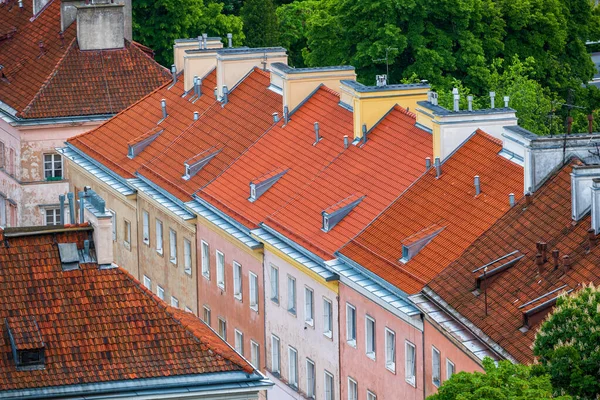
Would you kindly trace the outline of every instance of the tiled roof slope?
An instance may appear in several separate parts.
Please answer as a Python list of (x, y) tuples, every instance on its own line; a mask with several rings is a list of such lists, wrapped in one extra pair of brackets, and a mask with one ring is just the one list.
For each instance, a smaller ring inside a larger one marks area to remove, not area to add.
[[(479, 130), (442, 164), (442, 175), (437, 179), (435, 168), (431, 169), (404, 192), (397, 200), (366, 228), (346, 245), (340, 252), (407, 293), (416, 293), (455, 259), (480, 235), (509, 209), (509, 194), (513, 192), (518, 200), (523, 194), (523, 168), (498, 155), (503, 144)], [(402, 243), (409, 245), (435, 232), (440, 232), (407, 263), (399, 261), (402, 256)], [(474, 175), (480, 175), (481, 195), (475, 196)]]
[[(530, 205), (523, 199), (471, 245), (460, 257), (434, 279), (428, 286), (453, 308), (501, 346), (520, 362), (532, 362), (533, 356), (531, 348), (539, 322), (534, 324), (525, 333), (520, 330), (523, 326), (523, 312), (530, 310), (555, 297), (558, 292), (548, 295), (552, 291), (564, 286), (564, 290), (578, 289), (584, 283), (600, 284), (600, 245), (590, 249), (587, 232), (590, 227), (590, 214), (575, 224), (571, 218), (571, 190), (570, 173), (573, 165), (579, 163), (575, 161), (560, 170), (534, 194)], [(476, 286), (475, 280), (483, 271), (472, 271), (516, 250), (524, 257), (512, 267), (489, 280), (487, 289), (488, 315), (485, 315), (484, 297), (482, 293), (477, 296), (473, 293)], [(536, 242), (546, 241), (549, 261), (543, 264), (541, 275), (535, 262), (537, 251)], [(562, 266), (555, 270), (550, 252), (558, 248), (560, 257), (570, 255), (571, 266), (565, 274)], [(545, 295), (546, 296), (530, 304), (525, 304)]]
[[(344, 151), (289, 203), (270, 216), (266, 222), (291, 239), (300, 243), (324, 259), (333, 258), (333, 254), (352, 237), (356, 235), (421, 175), (425, 172), (425, 158), (432, 156), (432, 136), (415, 126), (415, 116), (396, 105), (368, 135), (368, 143), (350, 147)], [(364, 196), (361, 202), (346, 216), (328, 232), (323, 232), (322, 211), (326, 210), (351, 196), (357, 199)], [(326, 138), (326, 131), (321, 133)]]
[(100, 51), (80, 51), (76, 43), (76, 23), (71, 24), (60, 38), (60, 0), (52, 0), (35, 18), (31, 18), (33, 1), (23, 1), (24, 8), (19, 8), (15, 0), (0, 4), (0, 36), (15, 30), (10, 38), (0, 41), (0, 62), (4, 67), (1, 71), (4, 75), (0, 82), (0, 100), (17, 111), (17, 116), (23, 118), (43, 118), (116, 113), (148, 93), (169, 79), (169, 72), (158, 64), (134, 43), (127, 43), (124, 49)]
[[(62, 271), (57, 243), (77, 243), (78, 248), (83, 248), (83, 241), (90, 238), (91, 229), (76, 228), (59, 232), (7, 238), (0, 246), (0, 325), (0, 390), (12, 390), (172, 376), (232, 371), (252, 373), (253, 368), (220, 339), (209, 327), (190, 314), (169, 307), (146, 289), (136, 280), (120, 268), (100, 270), (96, 264), (82, 264), (80, 270)], [(35, 317), (45, 348), (45, 368), (40, 370), (17, 371), (12, 355), (4, 320), (17, 318)]]

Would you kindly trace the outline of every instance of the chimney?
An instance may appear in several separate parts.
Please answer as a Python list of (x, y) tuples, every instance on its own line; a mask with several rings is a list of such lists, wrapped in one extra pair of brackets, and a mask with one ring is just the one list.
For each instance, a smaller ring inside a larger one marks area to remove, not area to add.
[(438, 93), (434, 92), (432, 92), (431, 95), (431, 102), (432, 104), (437, 106), (438, 104)]
[(557, 249), (553, 249), (552, 252), (553, 262), (554, 270), (556, 270), (558, 269), (560, 265), (559, 256), (559, 250)]
[(222, 103), (222, 107), (224, 107), (227, 103), (228, 105), (228, 100), (229, 92), (227, 87), (225, 84), (222, 89), (222, 97), (221, 101)]
[(347, 135), (344, 135), (343, 139), (344, 145), (344, 149), (347, 149), (349, 146), (349, 140)]
[(431, 159), (430, 157), (426, 157), (425, 162), (426, 170), (427, 170), (431, 168)]
[(547, 243), (543, 242), (537, 242), (536, 245), (537, 252), (542, 255), (542, 262), (547, 262)]
[(593, 121), (594, 119), (593, 114), (589, 114), (587, 117), (588, 121), (588, 133), (593, 133)]
[(458, 112), (460, 107), (460, 96), (459, 92), (457, 88), (453, 88), (453, 90), (452, 90), (454, 102), (453, 103), (453, 111)]
[(174, 53), (174, 61), (178, 74), (184, 69), (189, 77), (187, 81), (187, 91), (192, 85), (191, 77), (196, 76), (203, 77), (216, 66), (216, 49), (224, 47), (220, 37), (215, 37), (207, 38), (207, 50), (203, 49), (203, 41), (201, 35), (197, 38), (193, 39), (178, 39), (174, 41), (173, 51)]
[(232, 48), (233, 47), (232, 38), (232, 33), (227, 33), (228, 45), (229, 48)]
[(171, 86), (174, 86), (177, 82), (177, 72), (175, 64), (174, 63), (171, 67), (171, 69), (172, 77), (173, 81)]
[(592, 228), (588, 230), (588, 237), (589, 245), (590, 249), (591, 249), (596, 246), (597, 240), (595, 232), (596, 231)]
[(529, 192), (525, 194), (526, 204), (527, 207), (531, 205), (532, 204), (532, 200), (531, 193), (529, 193)]
[(509, 103), (510, 97), (508, 96), (504, 96), (504, 106), (505, 108), (509, 108)]
[(436, 178), (440, 178), (440, 177), (442, 173), (441, 169), (441, 165), (440, 158), (438, 157), (436, 157), (434, 161), (434, 163), (436, 171)]
[(82, 224), (85, 222), (85, 199), (86, 195), (85, 192), (79, 192), (79, 206), (80, 214), (79, 223)]
[(208, 49), (208, 37), (207, 33), (203, 33), (202, 36), (202, 44), (201, 48), (204, 49)]
[(315, 145), (321, 140), (320, 133), (319, 123), (315, 121), (314, 126), (315, 137), (315, 141), (314, 145)]
[(543, 261), (542, 254), (538, 253), (537, 253), (535, 257), (535, 263), (537, 267), (538, 274), (540, 274), (541, 275), (543, 271)]
[(101, 50), (123, 48), (125, 44), (125, 17), (124, 4), (109, 3), (108, 0), (103, 0), (88, 4), (76, 5), (77, 35), (78, 46), (82, 50)]
[(591, 197), (592, 195), (591, 204), (591, 227), (596, 235), (600, 233), (600, 179), (593, 179), (591, 190)]
[(105, 201), (91, 188), (86, 191), (87, 199), (84, 209), (84, 216), (85, 220), (89, 221), (93, 229), (93, 241), (98, 263), (100, 267), (110, 265), (114, 262), (113, 255), (113, 216), (106, 209)]
[(495, 92), (490, 92), (489, 95), (490, 96), (491, 108), (494, 109), (495, 107)]
[(571, 261), (570, 256), (568, 255), (564, 255), (563, 258), (563, 273), (568, 273), (566, 272), (570, 269)]
[(199, 119), (199, 112), (197, 111), (195, 111), (193, 115), (193, 120), (196, 121)]
[(515, 203), (515, 197), (514, 193), (510, 193), (509, 196), (509, 204), (511, 208), (514, 207)]
[(481, 193), (480, 178), (477, 174), (474, 178), (475, 194), (475, 196), (477, 196)]
[(161, 100), (162, 118), (163, 120), (167, 118), (168, 114), (167, 111), (167, 107), (166, 100), (164, 99)]
[(467, 95), (468, 105), (468, 111), (473, 111), (473, 97), (474, 96), (470, 95), (468, 97)]

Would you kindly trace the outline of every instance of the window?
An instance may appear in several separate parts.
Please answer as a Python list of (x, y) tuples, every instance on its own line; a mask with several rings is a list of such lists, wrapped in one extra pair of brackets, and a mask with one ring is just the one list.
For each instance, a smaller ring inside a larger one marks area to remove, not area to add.
[(144, 275), (143, 278), (143, 284), (147, 289), (152, 290), (152, 288), (151, 279), (148, 277)]
[(157, 219), (156, 220), (156, 250), (158, 254), (162, 255), (163, 253), (163, 226), (161, 221)]
[(4, 168), (5, 166), (5, 146), (3, 142), (0, 142), (0, 168)]
[(365, 321), (365, 327), (366, 355), (370, 358), (375, 359), (376, 355), (375, 340), (375, 320), (367, 315)]
[(297, 366), (298, 368), (297, 351), (293, 348), (288, 346), (288, 370), (289, 374), (288, 377), (288, 381), (289, 385), (297, 389), (298, 387), (298, 373)]
[(164, 300), (165, 293), (164, 289), (160, 286), (157, 286), (157, 296), (162, 300)]
[(332, 374), (325, 370), (324, 375), (324, 396), (325, 394), (324, 400), (334, 400), (334, 378)]
[(356, 311), (355, 307), (347, 303), (346, 308), (346, 319), (347, 341), (351, 346), (356, 347)]
[(395, 373), (396, 363), (396, 354), (395, 333), (387, 328), (386, 328), (385, 333), (385, 349), (386, 347), (385, 364), (387, 369)]
[(367, 400), (376, 400), (377, 398), (377, 396), (372, 392), (368, 390), (367, 391)]
[(172, 229), (170, 229), (169, 232), (170, 257), (170, 262), (174, 264), (177, 264), (177, 233)]
[(124, 220), (124, 245), (129, 251), (131, 248), (131, 224), (128, 220)]
[(296, 281), (294, 277), (288, 276), (288, 311), (293, 314), (296, 315)]
[(113, 241), (116, 241), (117, 239), (117, 223), (116, 212), (112, 210), (107, 210), (111, 215), (112, 233), (112, 237)]
[(211, 311), (209, 307), (205, 305), (204, 307), (203, 305), (203, 314), (202, 318), (205, 323), (210, 326), (211, 324)]
[(49, 226), (52, 225), (59, 225), (60, 223), (60, 218), (61, 212), (60, 208), (49, 208), (45, 209), (45, 224)]
[(258, 276), (251, 272), (249, 273), (249, 277), (250, 283), (249, 281), (250, 297), (250, 308), (255, 311), (258, 311), (259, 305), (258, 306), (259, 301), (258, 284)]
[(271, 266), (271, 274), (270, 278), (271, 288), (271, 300), (276, 303), (279, 304), (279, 272), (278, 268), (272, 265)]
[(280, 339), (276, 336), (272, 334), (271, 341), (271, 372), (275, 374), (280, 374)]
[(437, 387), (439, 387), (441, 382), (441, 357), (440, 353), (436, 348), (432, 346), (432, 380), (433, 384)]
[(305, 323), (311, 326), (315, 325), (314, 324), (314, 294), (313, 290), (309, 288), (305, 288)]
[(407, 341), (406, 344), (406, 362), (405, 377), (407, 382), (412, 385), (416, 387), (416, 381), (415, 377), (416, 369), (416, 364), (415, 366), (416, 360), (415, 358), (416, 354), (416, 350), (415, 346), (411, 343)]
[(251, 340), (251, 363), (254, 368), (258, 370), (260, 370), (260, 357), (259, 344)]
[(308, 398), (315, 398), (316, 380), (316, 370), (314, 362), (307, 358), (306, 363), (306, 393)]
[(241, 355), (243, 355), (243, 333), (236, 329), (235, 328), (234, 346), (235, 350)]
[(208, 279), (210, 279), (210, 260), (209, 245), (205, 241), (201, 241), (201, 252), (202, 262), (201, 260), (202, 275)]
[(348, 400), (358, 400), (358, 391), (357, 382), (351, 378), (349, 376), (348, 381)]
[(452, 362), (448, 359), (446, 359), (446, 379), (450, 379), (453, 374), (454, 376), (455, 370), (455, 366), (453, 362)]
[(142, 217), (143, 215), (143, 243), (147, 245), (149, 245), (150, 241), (149, 222), (149, 214), (147, 211), (143, 210)]
[(227, 333), (226, 326), (226, 322), (224, 319), (220, 318), (219, 317), (218, 326), (218, 331), (219, 337), (220, 335), (223, 340), (227, 340)]
[(188, 239), (184, 239), (184, 272), (189, 275), (192, 275), (192, 257), (191, 253), (192, 251), (191, 247), (191, 243)]
[(333, 325), (332, 316), (332, 304), (330, 300), (323, 298), (323, 334), (329, 338), (332, 338), (332, 329)]
[(45, 179), (50, 180), (58, 180), (62, 179), (63, 174), (62, 159), (61, 155), (57, 154), (44, 154), (44, 175)]
[(175, 308), (179, 308), (179, 301), (176, 297), (172, 296), (171, 297), (171, 306)]
[(238, 263), (234, 261), (233, 263), (234, 281), (234, 298), (235, 298), (241, 301), (242, 299), (242, 266)]
[(217, 286), (224, 290), (225, 288), (225, 275), (224, 266), (225, 262), (223, 253), (217, 250), (216, 253), (217, 266), (216, 264), (217, 272)]

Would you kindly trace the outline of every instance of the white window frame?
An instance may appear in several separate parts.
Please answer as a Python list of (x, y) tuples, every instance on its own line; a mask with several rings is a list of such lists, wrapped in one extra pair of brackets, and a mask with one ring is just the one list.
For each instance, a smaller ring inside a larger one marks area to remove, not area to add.
[(190, 308), (186, 306), (184, 308), (185, 311), (193, 314), (193, 310)]
[(270, 276), (271, 296), (271, 301), (279, 305), (279, 268), (271, 264), (270, 267)]
[(156, 251), (159, 255), (163, 255), (164, 251), (163, 234), (163, 224), (161, 220), (157, 218), (156, 217), (155, 223), (156, 233), (155, 231), (156, 241)]
[[(376, 323), (375, 319), (366, 314), (365, 319), (365, 352), (368, 357), (374, 360), (376, 359)], [(370, 333), (369, 326), (372, 322), (372, 330)]]
[[(396, 346), (396, 335), (394, 331), (386, 327), (385, 330), (385, 365), (388, 370), (395, 374), (396, 370), (397, 349)], [(390, 358), (390, 336), (391, 338), (391, 344), (392, 348), (391, 353), (391, 361)]]
[[(298, 382), (299, 378), (298, 369), (298, 353), (296, 349), (288, 345), (288, 381), (289, 385), (293, 387), (297, 390), (299, 386)], [(295, 361), (292, 366), (292, 354), (294, 354), (294, 359)]]
[[(349, 303), (346, 303), (346, 340), (349, 345), (355, 348), (357, 347), (357, 343), (356, 339), (357, 335), (357, 316), (356, 307), (355, 307)], [(350, 323), (350, 315), (352, 315), (353, 327)]]
[(205, 305), (204, 304), (203, 309), (202, 319), (209, 327), (211, 324), (211, 310), (209, 306)]
[(250, 341), (251, 347), (251, 352), (250, 357), (252, 366), (257, 370), (260, 370), (260, 347), (258, 343), (253, 340)]
[(271, 372), (280, 375), (281, 373), (281, 357), (280, 350), (281, 352), (280, 343), (280, 338), (275, 335), (271, 335)]
[(367, 400), (376, 400), (377, 398), (376, 394), (373, 392), (369, 390), (367, 390)]
[(250, 307), (253, 311), (258, 312), (259, 308), (259, 285), (258, 276), (252, 272), (249, 272), (249, 303)]
[(117, 219), (115, 210), (107, 209), (107, 211), (110, 215), (111, 213), (112, 227), (112, 238), (113, 242), (116, 242), (117, 238)]
[(126, 219), (124, 219), (124, 237), (123, 241), (125, 249), (131, 250), (131, 239), (132, 233), (131, 222)]
[[(432, 347), (432, 382), (438, 389), (441, 384), (441, 354), (439, 350), (433, 346)], [(437, 372), (436, 369), (436, 356), (437, 358)], [(437, 373), (437, 381), (436, 378), (436, 371)]]
[[(446, 360), (446, 380), (450, 379), (452, 375), (454, 375), (456, 372), (455, 364), (450, 360), (447, 357)], [(452, 369), (452, 373), (449, 373), (450, 367), (449, 369), (450, 365)]]
[[(326, 370), (324, 372), (324, 400), (334, 400), (335, 396), (334, 383), (334, 378), (333, 374), (332, 374)], [(328, 381), (330, 382), (329, 387), (329, 391), (328, 388)]]
[[(44, 181), (51, 177), (53, 178), (58, 177), (64, 180), (64, 165), (63, 158), (60, 154), (54, 153), (43, 153), (43, 165)], [(46, 164), (49, 162), (51, 165), (50, 169), (46, 168)], [(56, 166), (57, 160), (60, 164), (60, 167), (58, 169)], [(56, 176), (56, 172), (60, 169), (60, 176)], [(46, 157), (50, 157), (51, 159), (50, 161), (46, 161)], [(51, 172), (49, 176), (47, 176), (47, 172)]]
[[(308, 358), (306, 360), (306, 393), (308, 398), (314, 399), (316, 395), (316, 366), (315, 362)], [(309, 369), (310, 366), (312, 366), (312, 377), (311, 377)], [(312, 383), (311, 381), (312, 378)]]
[(327, 338), (332, 339), (333, 335), (333, 305), (332, 301), (324, 297), (323, 298), (323, 333)]
[(171, 297), (171, 306), (175, 308), (179, 308), (179, 301), (176, 297), (172, 296)]
[(203, 240), (201, 240), (201, 264), (202, 274), (206, 279), (210, 280), (210, 247), (208, 243)]
[(310, 288), (305, 286), (304, 297), (305, 297), (304, 306), (305, 324), (310, 326), (314, 326), (314, 308), (315, 310), (314, 301), (314, 290)]
[(157, 295), (160, 299), (164, 301), (165, 294), (165, 290), (159, 285), (157, 285)]
[(242, 302), (243, 278), (242, 267), (240, 263), (233, 261), (233, 278), (234, 276), (233, 292), (234, 298)]
[[(358, 384), (356, 380), (355, 380), (350, 377), (348, 377), (348, 400), (358, 400)], [(351, 387), (355, 387), (353, 391), (352, 392)]]
[[(218, 317), (218, 334), (223, 340), (227, 341), (227, 323), (225, 319), (221, 317)], [(222, 326), (223, 328), (223, 332), (222, 330)], [(221, 330), (222, 332), (222, 334), (221, 335)]]
[(169, 256), (169, 260), (172, 264), (177, 265), (177, 233), (174, 229), (170, 228), (169, 231), (169, 248), (170, 252)]
[(191, 276), (192, 274), (192, 245), (190, 240), (184, 238), (184, 273)]
[[(52, 226), (59, 225), (60, 223), (60, 218), (61, 212), (60, 207), (49, 207), (44, 209), (44, 225), (47, 226)], [(48, 217), (50, 216), (52, 220), (51, 224), (48, 223)]]
[(142, 211), (143, 227), (143, 243), (149, 246), (150, 244), (150, 237), (149, 218), (150, 220), (149, 212), (145, 210)]
[[(412, 386), (416, 387), (416, 346), (412, 343), (408, 341), (405, 341), (405, 378), (406, 382)], [(409, 355), (409, 348), (411, 348), (413, 356), (412, 361), (412, 366), (408, 364), (410, 360)]]
[(143, 283), (144, 287), (145, 287), (151, 291), (152, 291), (152, 282), (150, 278), (148, 276), (144, 275), (143, 278)]
[(295, 316), (297, 315), (297, 288), (296, 279), (288, 274), (288, 302), (287, 306), (288, 312)]
[(225, 258), (224, 253), (218, 250), (216, 250), (216, 268), (217, 286), (223, 290), (225, 290)]
[(239, 354), (243, 356), (244, 352), (243, 333), (237, 329), (234, 329), (234, 348)]

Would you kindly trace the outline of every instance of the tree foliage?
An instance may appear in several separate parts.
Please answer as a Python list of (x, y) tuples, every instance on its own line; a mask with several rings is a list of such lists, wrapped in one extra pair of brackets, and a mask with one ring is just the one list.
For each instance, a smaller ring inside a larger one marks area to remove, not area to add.
[(548, 375), (540, 375), (535, 373), (530, 366), (514, 364), (508, 361), (500, 361), (497, 366), (491, 358), (485, 358), (483, 362), (485, 373), (477, 372), (470, 373), (462, 372), (455, 374), (440, 387), (437, 394), (427, 397), (428, 400), (524, 400), (551, 399), (570, 400), (570, 396), (553, 397), (553, 388)]
[(573, 295), (559, 297), (554, 311), (542, 325), (537, 333), (534, 346), (534, 353), (550, 375), (555, 388), (582, 399), (595, 399), (600, 396), (600, 289), (590, 285), (582, 289)]
[(279, 44), (279, 27), (277, 22), (276, 7), (273, 0), (246, 0), (240, 11), (240, 14), (243, 21), (243, 28), (246, 39), (245, 44), (250, 47), (265, 47), (274, 46)]

